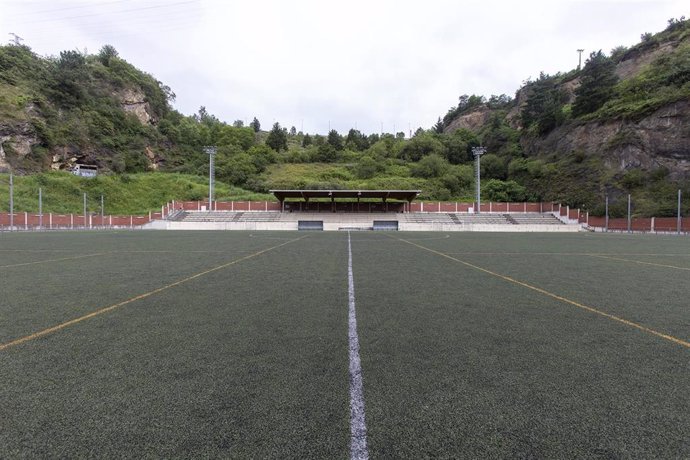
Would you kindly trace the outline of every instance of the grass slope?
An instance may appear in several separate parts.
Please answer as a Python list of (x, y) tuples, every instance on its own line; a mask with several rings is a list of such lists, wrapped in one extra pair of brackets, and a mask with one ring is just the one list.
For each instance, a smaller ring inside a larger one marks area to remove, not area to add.
[[(81, 178), (65, 172), (52, 172), (36, 175), (14, 177), (15, 191), (15, 212), (38, 212), (38, 189), (42, 188), (44, 212), (65, 213), (83, 213), (83, 193), (87, 193), (88, 209), (95, 212), (100, 211), (100, 195), (104, 196), (106, 214), (142, 214), (152, 210), (159, 210), (161, 205), (172, 200), (202, 200), (208, 197), (208, 178), (190, 175), (165, 173), (147, 173), (116, 175), (101, 175), (96, 178)], [(216, 200), (262, 200), (273, 199), (272, 195), (255, 193), (216, 182)], [(0, 173), (0, 209), (6, 212), (9, 208), (9, 175)]]

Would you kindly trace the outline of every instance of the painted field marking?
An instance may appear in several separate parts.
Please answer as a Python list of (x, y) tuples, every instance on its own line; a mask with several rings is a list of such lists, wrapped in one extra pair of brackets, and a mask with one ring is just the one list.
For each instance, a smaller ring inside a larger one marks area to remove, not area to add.
[(519, 285), (555, 299), (601, 316), (666, 340), (682, 346), (686, 348), (690, 348), (690, 342), (663, 333), (639, 324), (580, 303), (566, 298), (529, 284), (478, 266), (433, 249), (399, 238), (390, 237), (454, 261), (512, 283)]
[(649, 262), (633, 260), (618, 257), (608, 256), (604, 255), (590, 254), (591, 257), (595, 257), (605, 259), (620, 261), (639, 264), (646, 265), (661, 267), (676, 269), (681, 270), (690, 271), (690, 268), (686, 267), (680, 267), (671, 265)]
[(349, 356), (350, 398), (350, 418), (351, 440), (350, 459), (355, 460), (368, 460), (368, 452), (366, 440), (366, 430), (362, 372), (357, 329), (353, 272), (352, 265), (352, 256), (350, 232), (348, 232), (348, 322)]
[(106, 252), (102, 252), (100, 253), (96, 253), (77, 256), (60, 258), (29, 262), (13, 264), (5, 265), (1, 265), (0, 268), (6, 268), (23, 266), (40, 264), (70, 260), (83, 259), (83, 258), (94, 257), (102, 255), (109, 254)]
[(217, 271), (280, 247), (304, 238), (309, 235), (306, 235), (262, 250), (232, 261), (198, 273), (161, 287), (145, 293), (100, 309), (76, 318), (25, 336), (0, 345), (0, 351), (44, 336), (53, 333), (70, 326), (111, 311), (123, 306), (145, 298), (211, 273)]
[[(465, 252), (450, 252), (445, 254), (452, 255), (474, 255), (507, 256), (597, 256), (604, 257), (621, 255), (618, 253), (603, 253), (581, 252), (489, 252), (467, 251)], [(625, 256), (654, 256), (677, 257), (690, 257), (690, 254), (678, 254), (656, 253), (626, 253)], [(409, 239), (406, 241), (419, 241), (417, 240)]]

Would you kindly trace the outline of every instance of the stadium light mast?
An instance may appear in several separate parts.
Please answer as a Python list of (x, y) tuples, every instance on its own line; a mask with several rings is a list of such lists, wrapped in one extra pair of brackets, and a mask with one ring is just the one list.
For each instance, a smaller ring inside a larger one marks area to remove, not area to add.
[(214, 162), (214, 158), (217, 150), (215, 146), (205, 146), (203, 151), (209, 155), (209, 211), (213, 211), (214, 193), (214, 177), (215, 173)]
[(480, 213), (480, 179), (481, 181), (480, 172), (480, 156), (486, 153), (486, 148), (480, 146), (478, 147), (473, 147), (472, 152), (475, 159), (476, 175), (476, 204), (475, 213), (478, 214)]
[(578, 54), (579, 56), (578, 61), (578, 65), (577, 69), (580, 70), (581, 68), (581, 60), (582, 54), (584, 51), (584, 49), (577, 49)]

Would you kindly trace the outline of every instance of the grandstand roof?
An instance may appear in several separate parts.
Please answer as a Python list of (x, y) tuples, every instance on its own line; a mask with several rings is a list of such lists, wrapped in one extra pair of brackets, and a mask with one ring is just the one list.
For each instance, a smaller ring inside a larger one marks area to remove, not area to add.
[(287, 198), (302, 198), (307, 201), (312, 198), (371, 198), (401, 200), (412, 202), (421, 192), (421, 190), (270, 190), (269, 192), (274, 194), (278, 200), (282, 202)]

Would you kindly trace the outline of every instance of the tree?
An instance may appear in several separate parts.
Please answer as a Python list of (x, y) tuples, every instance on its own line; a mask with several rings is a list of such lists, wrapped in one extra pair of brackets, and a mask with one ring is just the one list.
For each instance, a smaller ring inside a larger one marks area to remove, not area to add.
[(449, 165), (447, 161), (438, 154), (432, 154), (425, 157), (411, 167), (411, 174), (416, 177), (428, 178), (439, 177), (445, 174), (449, 169)]
[(525, 187), (511, 180), (505, 182), (495, 179), (491, 179), (482, 183), (482, 192), (486, 200), (501, 202), (517, 202), (527, 200), (527, 192)]
[(437, 123), (432, 127), (432, 129), (433, 131), (439, 134), (442, 134), (444, 130), (444, 123), (439, 116)]
[(342, 137), (339, 134), (335, 129), (332, 129), (328, 134), (327, 143), (333, 147), (334, 149), (339, 151), (344, 149)]
[(528, 128), (535, 123), (539, 134), (543, 134), (547, 133), (564, 121), (563, 107), (567, 101), (567, 97), (565, 93), (559, 85), (557, 77), (546, 74), (541, 72), (539, 77), (536, 81), (528, 83), (525, 87), (527, 94), (527, 100), (521, 114), (522, 126)]
[(290, 129), (289, 134), (290, 132), (290, 136), (296, 136), (297, 132), (295, 125), (294, 127), (293, 125)]
[(267, 145), (277, 152), (288, 149), (287, 138), (287, 134), (286, 132), (277, 121), (273, 126), (266, 139), (266, 145)]
[(606, 103), (614, 94), (614, 88), (618, 81), (615, 71), (615, 64), (613, 60), (609, 58), (600, 51), (591, 53), (582, 71), (580, 86), (575, 91), (576, 98), (572, 108), (572, 113), (575, 118), (596, 111)]
[(55, 80), (52, 93), (54, 98), (59, 102), (67, 106), (79, 106), (86, 96), (85, 83), (88, 77), (85, 56), (77, 51), (62, 51), (56, 64)]
[(345, 142), (345, 146), (349, 149), (355, 151), (363, 151), (367, 149), (369, 145), (367, 137), (362, 134), (359, 130), (354, 129), (350, 129), (346, 138)]
[(302, 141), (302, 147), (306, 147), (305, 148), (311, 145), (313, 141), (311, 136), (309, 134), (305, 134)]
[(425, 134), (423, 135), (417, 136), (405, 143), (400, 152), (400, 157), (405, 160), (410, 161), (418, 161), (427, 155), (436, 154), (442, 156), (444, 156), (446, 152), (445, 146), (431, 134)]
[(240, 128), (244, 127), (244, 121), (238, 119), (233, 122), (233, 127)]
[(354, 172), (358, 179), (369, 179), (373, 177), (382, 169), (382, 165), (370, 156), (365, 155), (360, 158), (354, 169)]
[(117, 51), (112, 45), (106, 44), (100, 50), (97, 56), (98, 61), (102, 63), (105, 66), (109, 66), (111, 60), (120, 56)]
[(255, 116), (249, 126), (253, 129), (255, 133), (260, 131), (260, 128), (261, 126), (259, 121)]

